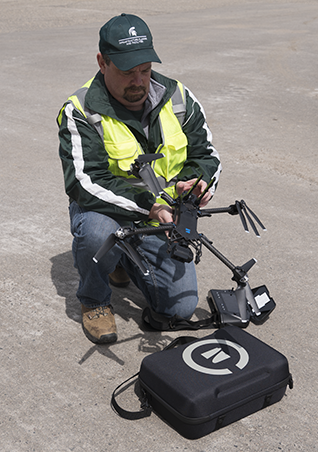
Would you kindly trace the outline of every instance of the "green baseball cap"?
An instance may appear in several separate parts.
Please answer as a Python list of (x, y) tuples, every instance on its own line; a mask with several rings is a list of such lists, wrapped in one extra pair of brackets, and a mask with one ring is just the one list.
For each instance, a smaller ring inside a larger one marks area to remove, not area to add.
[(153, 42), (151, 33), (146, 23), (140, 18), (134, 15), (126, 14), (122, 14), (111, 19), (101, 28), (99, 34), (100, 38), (99, 45), (99, 49), (102, 55), (108, 55), (117, 68), (123, 71), (127, 71), (134, 67), (147, 62), (155, 62), (162, 63), (157, 55), (153, 47)]

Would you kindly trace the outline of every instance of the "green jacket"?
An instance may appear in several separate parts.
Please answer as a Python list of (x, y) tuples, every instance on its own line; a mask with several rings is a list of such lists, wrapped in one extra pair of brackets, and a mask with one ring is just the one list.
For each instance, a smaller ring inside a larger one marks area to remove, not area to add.
[[(58, 117), (60, 147), (59, 152), (63, 167), (66, 193), (83, 208), (104, 214), (118, 220), (138, 221), (147, 219), (151, 208), (156, 200), (154, 195), (144, 187), (132, 186), (128, 181), (114, 175), (109, 171), (108, 155), (103, 142), (95, 126), (90, 124), (86, 117), (76, 108), (71, 101), (67, 101), (62, 108)], [(146, 102), (144, 115), (141, 121), (137, 120), (133, 113), (125, 108), (108, 93), (103, 76), (99, 71), (90, 86), (85, 96), (85, 109), (92, 114), (96, 113), (114, 118), (124, 123), (134, 135), (145, 153), (155, 153), (161, 143), (161, 133), (158, 118), (160, 110), (171, 97), (177, 87), (177, 82), (153, 71), (151, 81), (151, 93)], [(190, 91), (186, 88), (186, 110), (182, 128), (188, 140), (187, 159), (176, 180), (186, 180), (194, 178), (202, 174), (205, 181), (209, 182), (213, 176), (217, 177), (211, 191), (215, 190), (221, 170), (218, 153), (211, 143), (212, 135), (206, 123), (203, 108)]]

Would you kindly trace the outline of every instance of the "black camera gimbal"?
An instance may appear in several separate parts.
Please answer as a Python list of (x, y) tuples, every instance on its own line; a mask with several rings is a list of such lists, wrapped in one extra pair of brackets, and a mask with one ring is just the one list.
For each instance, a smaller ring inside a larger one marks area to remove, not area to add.
[(131, 166), (130, 173), (143, 180), (156, 197), (160, 196), (174, 211), (173, 222), (154, 226), (133, 228), (127, 227), (120, 227), (115, 233), (110, 235), (96, 254), (93, 259), (96, 263), (116, 244), (132, 259), (144, 274), (148, 274), (138, 253), (125, 239), (135, 235), (144, 235), (157, 234), (163, 231), (168, 233), (169, 237), (168, 250), (171, 258), (184, 262), (191, 262), (194, 258), (197, 265), (200, 261), (203, 245), (231, 270), (233, 274), (232, 280), (237, 283), (236, 289), (226, 290), (210, 290), (207, 299), (215, 319), (215, 323), (217, 327), (227, 324), (234, 324), (241, 327), (246, 327), (250, 320), (257, 324), (263, 324), (276, 305), (270, 295), (265, 285), (252, 290), (249, 285), (247, 273), (257, 261), (253, 258), (241, 266), (236, 266), (214, 247), (209, 239), (204, 234), (197, 232), (197, 219), (219, 213), (228, 213), (232, 215), (239, 215), (245, 231), (249, 233), (248, 222), (256, 235), (259, 237), (259, 233), (254, 221), (265, 231), (267, 230), (254, 212), (247, 206), (244, 200), (238, 201), (228, 207), (207, 209), (199, 209), (201, 200), (214, 183), (213, 178), (198, 198), (193, 192), (201, 179), (202, 175), (198, 178), (189, 191), (181, 194), (175, 199), (161, 189), (160, 185), (150, 164), (154, 160), (165, 156), (161, 153), (140, 155)]

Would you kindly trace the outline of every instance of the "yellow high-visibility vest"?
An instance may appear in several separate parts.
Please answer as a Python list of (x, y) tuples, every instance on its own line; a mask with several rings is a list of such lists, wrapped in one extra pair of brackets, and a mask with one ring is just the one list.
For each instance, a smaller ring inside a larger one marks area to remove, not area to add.
[[(127, 126), (122, 122), (108, 116), (96, 114), (88, 115), (84, 108), (84, 103), (85, 95), (93, 79), (88, 82), (77, 92), (68, 99), (87, 119), (89, 123), (96, 126), (99, 122), (102, 127), (102, 136), (105, 149), (108, 155), (109, 170), (116, 176), (124, 178), (133, 183), (133, 179), (137, 179), (132, 174), (128, 174), (131, 165), (139, 155), (144, 153), (136, 138)], [(180, 98), (185, 106), (185, 95), (183, 86), (179, 81), (177, 86), (178, 94), (179, 104), (176, 108), (173, 104), (173, 97), (164, 105), (159, 114), (159, 119), (162, 138), (162, 143), (156, 151), (164, 154), (164, 158), (159, 159), (152, 163), (155, 174), (163, 187), (172, 197), (176, 197), (174, 186), (176, 177), (181, 170), (187, 158), (187, 147), (188, 141), (186, 136), (183, 132), (176, 112), (180, 106)]]

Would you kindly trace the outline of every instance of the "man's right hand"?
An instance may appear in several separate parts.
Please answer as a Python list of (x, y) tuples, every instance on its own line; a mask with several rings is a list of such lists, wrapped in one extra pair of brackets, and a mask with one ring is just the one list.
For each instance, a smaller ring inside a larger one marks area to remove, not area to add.
[(171, 207), (167, 205), (163, 204), (155, 203), (154, 204), (151, 209), (149, 215), (149, 219), (152, 219), (157, 221), (160, 223), (169, 223), (173, 222), (173, 211)]

